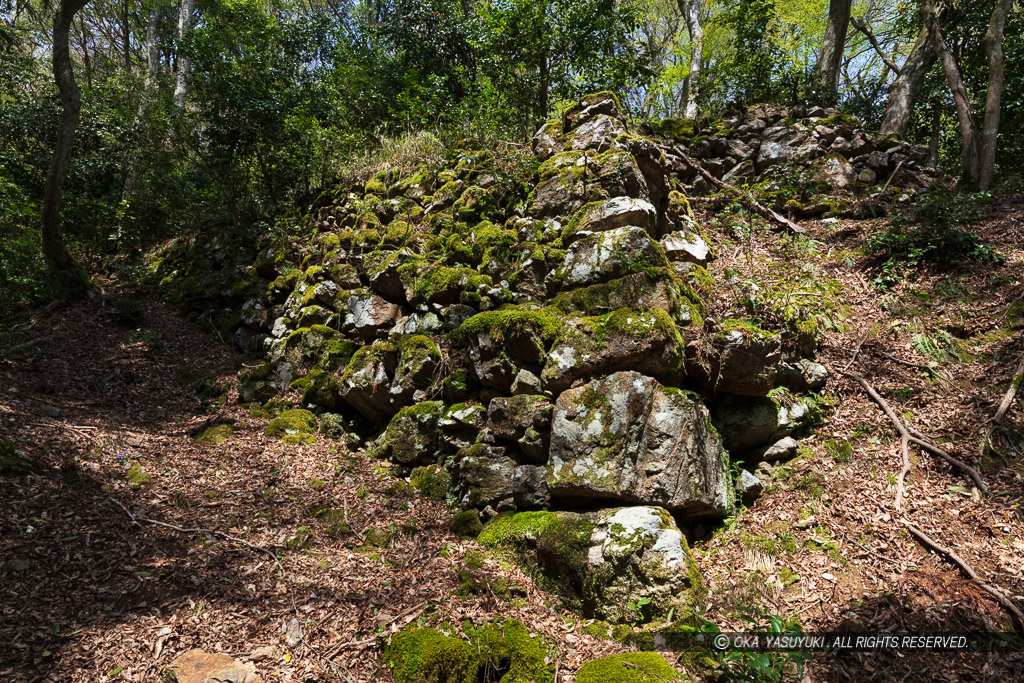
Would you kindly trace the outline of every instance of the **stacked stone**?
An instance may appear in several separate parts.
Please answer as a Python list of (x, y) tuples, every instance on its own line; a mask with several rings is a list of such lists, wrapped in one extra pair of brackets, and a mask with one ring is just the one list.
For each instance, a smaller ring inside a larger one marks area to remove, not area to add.
[[(606, 93), (585, 98), (539, 131), (532, 144), (540, 165), (532, 188), (503, 184), (486, 154), (466, 152), (451, 169), (399, 178), (385, 171), (357, 192), (331, 191), (317, 199), (305, 243), (283, 240), (263, 251), (254, 268), (269, 280), (265, 297), (245, 303), (238, 343), (263, 349), (269, 360), (239, 377), (242, 399), (264, 403), (291, 386), (312, 410), (341, 414), (353, 432), (374, 438), (368, 448), (407, 471), (442, 467), (451, 480), (450, 496), (488, 522), (482, 540), (543, 572), (561, 547), (575, 547), (562, 570), (575, 576), (580, 611), (614, 620), (628, 619), (624, 604), (648, 596), (659, 613), (698, 606), (701, 590), (682, 531), (732, 515), (736, 504), (729, 460), (785, 459), (797, 451), (790, 435), (808, 425), (811, 410), (804, 400), (768, 397), (777, 385), (799, 392), (822, 387), (825, 370), (809, 359), (814, 353), (813, 321), (792, 320), (784, 330), (767, 331), (743, 321), (711, 321), (702, 299), (715, 285), (704, 267), (714, 254), (689, 208), (682, 182), (657, 142), (629, 133), (614, 97)], [(549, 550), (536, 534), (562, 539)]]

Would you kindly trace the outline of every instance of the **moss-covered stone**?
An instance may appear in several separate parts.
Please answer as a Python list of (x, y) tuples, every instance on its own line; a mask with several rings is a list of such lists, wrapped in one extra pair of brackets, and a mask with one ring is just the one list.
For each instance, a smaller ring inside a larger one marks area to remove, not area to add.
[(542, 511), (499, 515), (486, 524), (478, 538), (480, 544), (493, 550), (500, 556), (515, 562), (538, 579), (542, 586), (559, 594), (567, 607), (584, 615), (619, 622), (636, 620), (636, 614), (627, 608), (628, 603), (636, 604), (645, 599), (643, 617), (648, 620), (663, 617), (671, 611), (680, 619), (704, 607), (706, 593), (700, 573), (681, 534), (665, 510), (652, 507), (631, 507), (581, 513)]
[(439, 445), (438, 421), (443, 412), (443, 404), (435, 401), (426, 401), (400, 410), (392, 419), (384, 433), (378, 441), (375, 454), (379, 457), (388, 459), (398, 464), (408, 466), (433, 463), (436, 459)]
[(293, 409), (285, 411), (271, 421), (264, 430), (264, 434), (269, 437), (279, 438), (288, 444), (309, 443), (313, 439), (312, 435), (316, 432), (318, 423), (316, 416), (308, 410), (302, 409)]
[(376, 527), (369, 527), (363, 533), (363, 542), (354, 548), (355, 552), (368, 553), (378, 551), (390, 547), (393, 534), (387, 529)]
[(147, 485), (151, 483), (152, 479), (151, 475), (143, 469), (142, 465), (137, 461), (132, 461), (125, 475), (128, 482), (132, 487), (139, 487)]
[(450, 527), (453, 533), (460, 537), (469, 539), (477, 537), (483, 528), (483, 525), (476, 510), (471, 509), (462, 511), (455, 515), (450, 522)]
[(437, 465), (414, 468), (410, 477), (410, 484), (424, 495), (435, 500), (444, 501), (448, 495), (451, 488), (452, 481), (450, 473), (444, 468)]
[(589, 662), (580, 669), (576, 678), (577, 683), (652, 683), (681, 682), (686, 680), (679, 672), (671, 667), (661, 655), (655, 652), (639, 652), (613, 655)]
[(390, 644), (385, 648), (384, 659), (391, 670), (396, 683), (476, 683), (476, 675), (479, 668), (478, 653), (469, 641), (445, 635), (434, 628), (420, 628), (400, 632), (392, 636)]
[(392, 671), (396, 683), (478, 683), (485, 680), (494, 683), (549, 683), (554, 677), (552, 667), (544, 662), (546, 658), (551, 659), (549, 649), (539, 637), (531, 637), (520, 621), (509, 621), (466, 629), (466, 639), (446, 635), (435, 628), (411, 628), (394, 635), (384, 652), (384, 660)]
[(216, 445), (224, 442), (231, 438), (233, 431), (232, 425), (227, 423), (222, 423), (205, 427), (195, 436), (194, 443), (197, 445)]

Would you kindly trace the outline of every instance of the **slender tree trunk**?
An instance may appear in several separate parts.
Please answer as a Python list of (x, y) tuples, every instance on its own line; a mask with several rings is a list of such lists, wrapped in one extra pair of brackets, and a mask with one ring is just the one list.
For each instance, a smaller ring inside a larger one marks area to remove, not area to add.
[(933, 67), (936, 57), (931, 45), (928, 32), (926, 28), (921, 31), (899, 73), (889, 89), (888, 105), (880, 129), (881, 135), (905, 135), (918, 95), (926, 77)]
[(156, 33), (162, 8), (162, 0), (154, 0), (152, 8), (150, 10), (147, 26), (145, 52), (146, 50), (147, 68), (147, 83), (151, 83), (155, 77), (160, 64), (157, 49)]
[(62, 112), (53, 159), (46, 179), (41, 207), (41, 239), (43, 253), (49, 265), (56, 270), (73, 273), (84, 286), (88, 287), (88, 280), (83, 269), (75, 261), (67, 249), (60, 221), (60, 210), (63, 186), (69, 165), (74, 134), (80, 112), (80, 92), (76, 83), (70, 54), (69, 35), (75, 13), (84, 7), (88, 0), (61, 0), (55, 14), (53, 28), (53, 72), (62, 100)]
[(129, 4), (130, 0), (123, 0), (122, 23), (122, 45), (126, 69), (130, 72), (131, 68), (130, 39), (129, 14)]
[(178, 46), (176, 82), (173, 99), (176, 106), (181, 107), (185, 105), (187, 93), (187, 79), (190, 66), (190, 59), (181, 52), (181, 45), (187, 32), (191, 25), (193, 3), (192, 0), (181, 0), (178, 25)]
[(821, 46), (814, 69), (814, 79), (818, 97), (829, 104), (834, 104), (837, 99), (838, 86), (841, 67), (851, 15), (852, 0), (830, 0), (827, 23)]
[(932, 121), (930, 133), (928, 166), (934, 168), (938, 168), (941, 129), (941, 107), (937, 105), (933, 107)]
[(542, 2), (539, 6), (540, 13), (535, 30), (535, 39), (540, 49), (538, 64), (538, 72), (539, 84), (536, 104), (536, 117), (539, 122), (545, 120), (548, 114), (550, 70), (550, 57), (545, 37), (546, 21), (546, 5)]
[[(137, 106), (136, 117), (136, 126), (141, 120), (151, 99), (151, 94), (160, 64), (156, 38), (156, 33), (162, 8), (162, 0), (154, 0), (148, 17), (145, 48), (146, 52), (146, 75), (142, 92)], [(121, 194), (122, 203), (130, 199), (136, 187), (138, 175), (136, 145), (129, 157)]]
[(685, 118), (696, 118), (698, 110), (697, 104), (703, 60), (704, 31), (701, 16), (703, 10), (704, 0), (677, 0), (679, 9), (685, 20), (690, 41), (690, 63), (689, 72), (684, 81), (683, 94), (683, 113)]
[(963, 151), (963, 169), (964, 179), (970, 187), (979, 187), (979, 157), (978, 134), (971, 112), (969, 97), (958, 66), (943, 37), (937, 14), (932, 0), (922, 0), (921, 9), (932, 47), (941, 64), (951, 91), (960, 128)]
[(1013, 4), (1013, 0), (999, 0), (992, 14), (988, 28), (982, 42), (989, 61), (989, 78), (979, 152), (979, 171), (978, 188), (984, 191), (991, 189), (994, 178), (1001, 100), (1005, 71), (1005, 62), (1002, 46), (1007, 15)]
[[(88, 43), (88, 35), (85, 23), (84, 18), (80, 18), (79, 25), (81, 33), (83, 64), (85, 72), (87, 86), (90, 90), (92, 86), (92, 68)], [(70, 32), (70, 24), (69, 29)]]

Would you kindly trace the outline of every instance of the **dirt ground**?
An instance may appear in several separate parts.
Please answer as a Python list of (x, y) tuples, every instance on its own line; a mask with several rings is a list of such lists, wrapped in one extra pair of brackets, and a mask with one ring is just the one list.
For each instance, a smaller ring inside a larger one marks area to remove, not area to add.
[[(55, 307), (4, 336), (0, 361), (0, 429), (36, 467), (33, 473), (0, 477), (0, 675), (4, 681), (154, 681), (176, 656), (194, 647), (254, 662), (265, 681), (389, 681), (379, 643), (410, 622), (438, 614), (453, 623), (514, 616), (556, 644), (558, 680), (571, 683), (580, 664), (624, 647), (583, 633), (588, 622), (565, 611), (518, 570), (472, 553), (478, 547), (449, 533), (452, 510), (413, 491), (384, 465), (325, 437), (311, 445), (287, 446), (262, 434), (267, 421), (239, 407), (233, 382), (242, 362), (229, 347), (170, 311), (157, 297), (108, 283), (100, 296)], [(981, 578), (1024, 608), (1024, 465), (1011, 440), (1024, 424), (1020, 399), (1007, 414), (1004, 455), (980, 455), (980, 444), (1024, 351), (1024, 333), (1008, 312), (1024, 297), (1024, 207), (1019, 197), (995, 201), (975, 231), (1002, 259), (923, 268), (915, 278), (882, 292), (869, 283), (872, 262), (859, 251), (874, 222), (808, 223), (809, 235), (793, 240), (761, 227), (744, 233), (718, 222), (719, 257), (711, 270), (719, 281), (736, 283), (714, 307), (725, 312), (750, 294), (749, 282), (775, 298), (779, 282), (812, 288), (806, 296), (829, 300), (835, 319), (819, 344), (818, 361), (865, 377), (908, 425), (981, 472), (989, 492), (981, 496), (965, 473), (912, 445), (902, 510), (893, 504), (902, 462), (897, 431), (857, 382), (834, 371), (822, 396), (828, 403), (827, 419), (755, 503), (693, 546), (712, 596), (707, 620), (740, 629), (735, 608), (760, 604), (766, 613), (798, 618), (807, 631), (972, 631), (1013, 629), (1010, 615), (944, 556), (928, 551), (906, 531), (906, 521), (957, 553)], [(1024, 651), (991, 653), (818, 655), (807, 670), (810, 680), (1013, 680), (1024, 668)], [(215, 422), (233, 422), (234, 434), (220, 445), (195, 445), (196, 430)], [(373, 527), (392, 531), (391, 547), (375, 550), (364, 545)], [(337, 533), (318, 511), (339, 509), (353, 533)], [(127, 325), (124, 300), (144, 302)], [(285, 630), (294, 618), (302, 628), (298, 643)]]

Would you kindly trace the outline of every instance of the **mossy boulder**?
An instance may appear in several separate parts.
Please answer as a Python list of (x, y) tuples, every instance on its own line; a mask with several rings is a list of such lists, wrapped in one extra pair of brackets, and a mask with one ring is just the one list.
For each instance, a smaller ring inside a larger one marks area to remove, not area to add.
[(569, 318), (564, 321), (560, 334), (551, 347), (548, 358), (540, 377), (546, 389), (553, 392), (562, 392), (579, 379), (599, 375), (618, 370), (634, 370), (653, 376), (666, 383), (674, 383), (681, 374), (684, 352), (683, 341), (679, 330), (667, 311), (659, 309), (640, 310), (624, 308), (602, 316)]
[(659, 506), (690, 516), (726, 517), (735, 510), (727, 454), (703, 404), (694, 394), (663, 386), (651, 377), (627, 370), (561, 393), (557, 401), (552, 421), (548, 487), (553, 500), (596, 503), (609, 500)]
[(422, 494), (435, 500), (444, 501), (448, 495), (452, 484), (451, 474), (444, 468), (437, 465), (414, 468), (409, 478), (411, 485)]
[(456, 535), (462, 538), (476, 538), (484, 527), (476, 510), (471, 509), (461, 511), (454, 516), (449, 524), (451, 531)]
[(540, 580), (543, 586), (558, 593), (569, 608), (583, 615), (619, 623), (636, 620), (637, 616), (626, 605), (643, 602), (643, 617), (649, 619), (663, 618), (671, 611), (678, 619), (704, 607), (706, 595), (702, 579), (684, 538), (669, 514), (663, 508), (649, 507), (611, 508), (591, 513), (543, 511), (499, 515), (486, 524), (478, 539), (481, 544), (521, 566)]
[(310, 443), (314, 439), (313, 435), (317, 431), (318, 421), (316, 417), (311, 411), (304, 409), (291, 409), (283, 412), (272, 420), (264, 430), (264, 435), (274, 438), (278, 438), (288, 444)]
[(661, 655), (655, 652), (637, 652), (612, 655), (589, 662), (579, 669), (576, 679), (576, 683), (681, 683), (686, 680), (678, 671), (671, 667)]
[(514, 380), (521, 367), (539, 369), (543, 363), (547, 347), (556, 334), (561, 323), (557, 311), (543, 310), (523, 310), (507, 309), (481, 313), (466, 320), (454, 334), (452, 339), (468, 348), (469, 368), (472, 378), (482, 386), (493, 388), (501, 394), (509, 393)]
[(656, 209), (651, 203), (645, 200), (626, 197), (615, 197), (615, 198), (588, 203), (576, 213), (563, 232), (563, 243), (570, 244), (578, 238), (620, 227), (635, 226), (651, 232), (656, 228), (658, 218)]
[(195, 436), (194, 443), (197, 445), (216, 445), (228, 440), (233, 434), (233, 428), (231, 424), (227, 423), (222, 423), (205, 427)]
[(532, 637), (520, 621), (509, 620), (476, 628), (466, 628), (465, 639), (448, 635), (435, 628), (411, 628), (393, 635), (390, 644), (384, 649), (384, 658), (397, 683), (478, 683), (483, 680), (497, 683), (548, 683), (554, 680), (553, 667), (545, 662), (550, 659), (550, 649), (540, 637)]
[(568, 289), (595, 284), (653, 267), (666, 267), (669, 263), (662, 248), (643, 228), (627, 226), (591, 235), (573, 243), (569, 249), (562, 264), (550, 273), (546, 279), (548, 290), (552, 292), (561, 289)]
[(378, 440), (375, 450), (377, 456), (404, 466), (426, 465), (435, 462), (439, 454), (438, 450), (441, 444), (438, 426), (438, 421), (443, 413), (443, 404), (435, 401), (426, 401), (403, 409), (393, 417), (385, 431)]
[(538, 169), (539, 181), (528, 201), (531, 214), (538, 218), (553, 217), (562, 217), (567, 220), (586, 203), (623, 196), (650, 201), (650, 196), (646, 182), (633, 156), (626, 151), (612, 150), (606, 153), (597, 155), (576, 151), (561, 152), (546, 160)]
[(697, 291), (682, 277), (669, 268), (648, 268), (641, 271), (603, 283), (562, 292), (552, 299), (551, 305), (566, 313), (579, 312), (587, 316), (596, 316), (623, 308), (644, 309), (660, 309), (666, 311), (679, 327), (702, 324), (706, 308)]
[(517, 509), (526, 510), (544, 507), (548, 504), (546, 477), (546, 468), (528, 464), (520, 464), (510, 457), (506, 448), (478, 443), (463, 449), (457, 454), (453, 472), (458, 483), (459, 502), (463, 507), (484, 508), (489, 506), (499, 511)]

